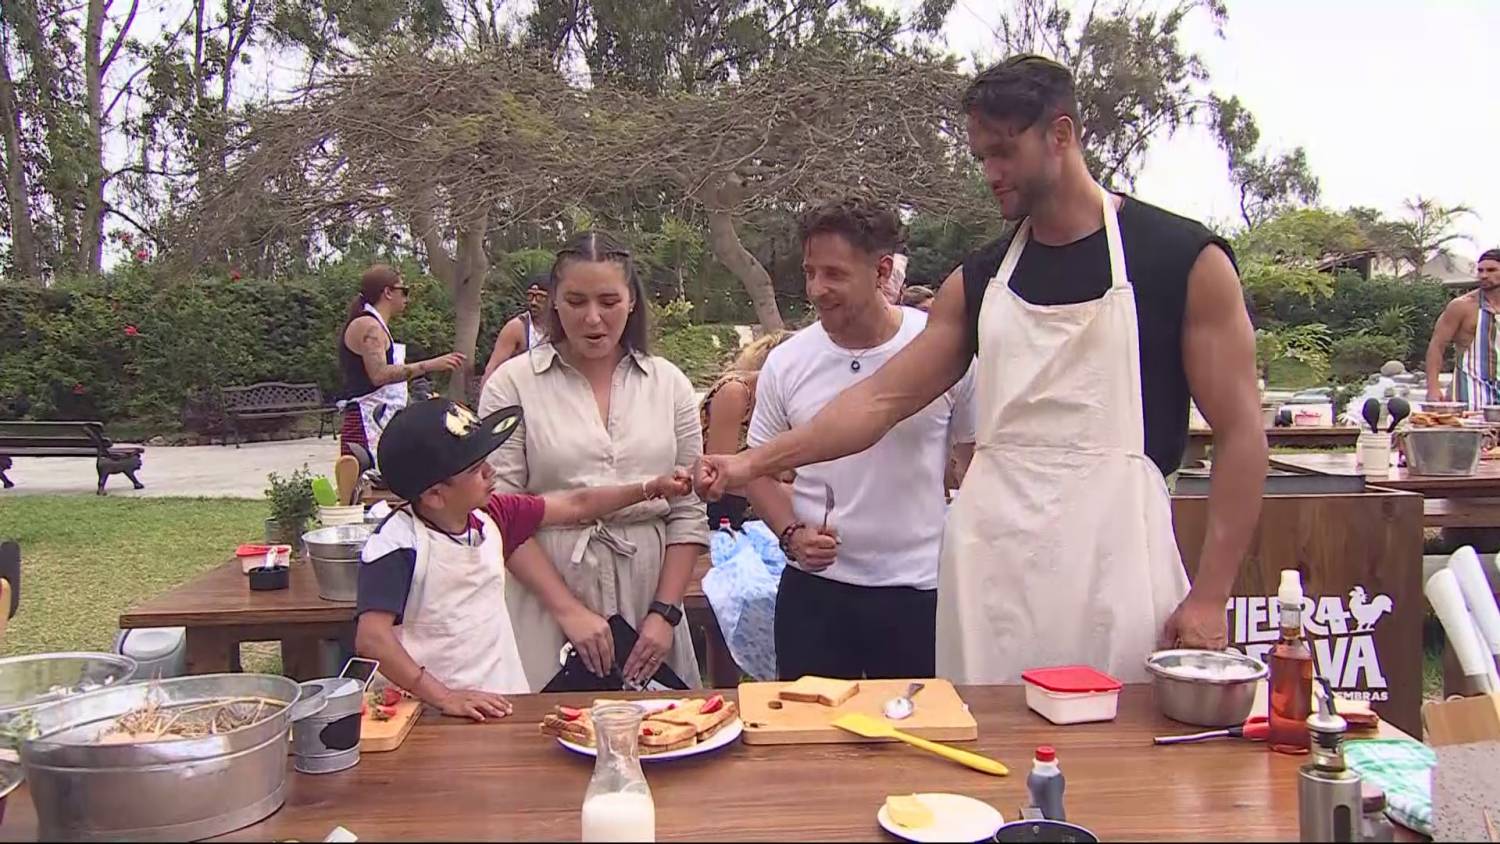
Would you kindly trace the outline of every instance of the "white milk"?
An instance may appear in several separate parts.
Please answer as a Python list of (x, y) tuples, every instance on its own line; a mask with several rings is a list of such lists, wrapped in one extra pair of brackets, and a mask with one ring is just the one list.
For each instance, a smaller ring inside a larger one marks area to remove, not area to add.
[(597, 794), (586, 799), (582, 808), (582, 842), (654, 842), (656, 838), (654, 803), (649, 793), (627, 791)]

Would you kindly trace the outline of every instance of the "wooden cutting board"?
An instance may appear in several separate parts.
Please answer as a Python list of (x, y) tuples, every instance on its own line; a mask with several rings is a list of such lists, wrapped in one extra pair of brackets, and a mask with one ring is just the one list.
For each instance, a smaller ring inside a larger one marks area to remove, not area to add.
[(396, 716), (384, 721), (373, 719), (371, 711), (366, 711), (361, 723), (360, 746), (361, 753), (375, 753), (393, 751), (403, 743), (420, 716), (423, 704), (417, 700), (408, 698), (396, 703)]
[(916, 710), (909, 718), (892, 723), (904, 732), (933, 741), (972, 741), (978, 738), (977, 724), (951, 683), (945, 680), (923, 679), (919, 680), (863, 680), (857, 694), (838, 707), (827, 707), (820, 704), (778, 700), (777, 691), (791, 684), (782, 682), (741, 684), (738, 689), (738, 700), (744, 725), (743, 742), (754, 745), (841, 743), (860, 743), (884, 740), (864, 738), (831, 726), (833, 720), (847, 712), (858, 712), (884, 719), (882, 708), (886, 701), (903, 693), (911, 682), (922, 682), (926, 687), (914, 697)]

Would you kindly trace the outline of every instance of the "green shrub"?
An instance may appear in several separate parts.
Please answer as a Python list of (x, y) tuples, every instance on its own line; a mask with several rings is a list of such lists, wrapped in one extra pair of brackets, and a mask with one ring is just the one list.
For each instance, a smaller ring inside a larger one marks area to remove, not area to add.
[(1334, 378), (1341, 382), (1361, 381), (1366, 377), (1378, 371), (1387, 362), (1393, 360), (1403, 360), (1407, 352), (1407, 343), (1400, 338), (1367, 334), (1357, 334), (1336, 339), (1331, 346), (1330, 360)]
[[(223, 276), (172, 277), (141, 263), (128, 264), (98, 279), (66, 280), (45, 290), (18, 284), (0, 284), (0, 418), (135, 420), (155, 430), (179, 426), (188, 399), (216, 400), (218, 388), (273, 380), (317, 383), (331, 400), (340, 388), (336, 352), (339, 332), (369, 255), (333, 263), (314, 276), (270, 281)], [(444, 286), (410, 262), (397, 262), (413, 291), (411, 304), (394, 328), (414, 359), (452, 350), (453, 307)], [(503, 268), (492, 273), (484, 295), (477, 365), (482, 365), (504, 320), (522, 310), (522, 291), (512, 275)]]
[(724, 325), (688, 325), (662, 334), (655, 344), (654, 353), (671, 360), (699, 387), (708, 386), (718, 377), (726, 361), (738, 348), (737, 338), (732, 327)]

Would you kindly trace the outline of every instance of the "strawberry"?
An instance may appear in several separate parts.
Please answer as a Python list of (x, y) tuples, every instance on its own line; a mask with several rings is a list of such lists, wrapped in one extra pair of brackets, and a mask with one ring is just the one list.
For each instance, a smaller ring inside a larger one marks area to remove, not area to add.
[(401, 701), (402, 697), (400, 692), (393, 687), (388, 686), (381, 690), (380, 704), (386, 706), (394, 706)]
[(396, 706), (382, 705), (376, 708), (376, 720), (384, 721), (392, 719), (397, 713)]
[(582, 715), (581, 711), (572, 707), (562, 706), (558, 706), (558, 712), (562, 719), (569, 722), (578, 720)]
[(360, 713), (363, 718), (368, 711), (368, 707), (366, 703), (362, 701)]
[(700, 709), (701, 714), (710, 714), (718, 711), (723, 708), (725, 701), (722, 695), (716, 694), (706, 700)]
[(641, 729), (641, 734), (644, 736), (656, 736), (657, 734), (656, 730), (653, 728), (643, 726)]

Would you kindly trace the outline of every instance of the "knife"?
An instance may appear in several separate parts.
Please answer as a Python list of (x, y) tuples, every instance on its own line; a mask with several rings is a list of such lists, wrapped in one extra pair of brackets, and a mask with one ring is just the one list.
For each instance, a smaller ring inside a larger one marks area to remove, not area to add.
[(825, 511), (822, 526), (822, 531), (827, 532), (829, 518), (835, 506), (835, 497), (830, 485), (825, 482)]

